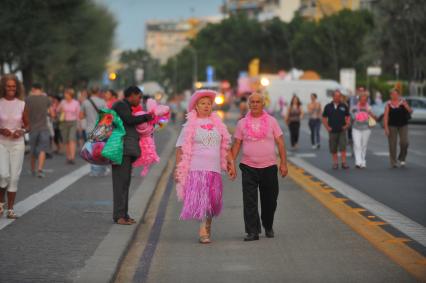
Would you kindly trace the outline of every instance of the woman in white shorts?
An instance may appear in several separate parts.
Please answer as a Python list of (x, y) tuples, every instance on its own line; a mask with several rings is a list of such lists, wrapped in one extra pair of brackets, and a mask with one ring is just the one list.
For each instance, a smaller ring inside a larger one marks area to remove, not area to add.
[(20, 175), (21, 174), (25, 150), (24, 135), (28, 130), (28, 118), (25, 110), (25, 103), (22, 99), (24, 94), (24, 90), (22, 84), (15, 75), (11, 74), (2, 77), (0, 81), (0, 172), (0, 216), (4, 214), (5, 195), (7, 189), (7, 218), (12, 219), (18, 218), (13, 209)]

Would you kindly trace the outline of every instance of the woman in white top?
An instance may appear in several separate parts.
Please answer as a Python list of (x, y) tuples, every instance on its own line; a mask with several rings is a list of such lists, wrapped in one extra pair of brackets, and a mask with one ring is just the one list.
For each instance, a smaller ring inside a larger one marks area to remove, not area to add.
[(356, 168), (360, 169), (362, 168), (366, 168), (366, 157), (368, 141), (370, 136), (371, 132), (369, 121), (371, 118), (376, 120), (376, 116), (372, 113), (370, 105), (368, 103), (368, 97), (369, 95), (367, 91), (362, 91), (359, 96), (359, 100), (357, 104), (352, 106), (351, 112), (353, 121), (352, 126), (353, 150), (354, 150), (355, 162)]
[(0, 172), (0, 217), (4, 211), (5, 193), (7, 189), (7, 218), (14, 219), (18, 217), (13, 210), (17, 189), (17, 187), (23, 163), (25, 150), (24, 135), (28, 130), (29, 125), (28, 120), (28, 115), (25, 109), (25, 103), (22, 99), (24, 94), (23, 86), (15, 75), (11, 74), (2, 77), (0, 81)]

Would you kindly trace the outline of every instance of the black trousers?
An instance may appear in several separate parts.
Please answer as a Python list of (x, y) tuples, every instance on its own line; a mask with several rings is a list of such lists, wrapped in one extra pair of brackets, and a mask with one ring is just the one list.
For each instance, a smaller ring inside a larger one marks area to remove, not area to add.
[(112, 165), (113, 194), (113, 220), (116, 221), (120, 218), (129, 218), (128, 212), (129, 190), (131, 180), (132, 166), (132, 162), (134, 161), (134, 157), (125, 155), (123, 157), (123, 161), (121, 165)]
[(244, 213), (245, 229), (246, 233), (257, 234), (261, 233), (261, 226), (258, 209), (258, 188), (260, 193), (261, 211), (261, 218), (263, 227), (267, 230), (273, 229), (274, 216), (276, 209), (279, 189), (277, 173), (278, 169), (276, 165), (264, 168), (254, 168), (241, 163), (239, 166), (241, 170), (242, 174), (243, 199), (244, 207)]
[(291, 142), (291, 146), (295, 146), (298, 142), (299, 138), (300, 124), (300, 122), (290, 122), (289, 124), (290, 138)]

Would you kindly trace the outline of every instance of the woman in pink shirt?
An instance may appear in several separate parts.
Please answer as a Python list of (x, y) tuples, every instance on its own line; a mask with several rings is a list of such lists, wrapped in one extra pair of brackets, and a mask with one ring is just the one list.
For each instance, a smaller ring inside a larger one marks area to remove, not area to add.
[(24, 94), (23, 86), (15, 75), (9, 74), (2, 77), (0, 83), (0, 217), (4, 211), (5, 193), (7, 189), (7, 205), (8, 207), (7, 218), (12, 219), (18, 218), (14, 211), (14, 205), (16, 194), (18, 187), (18, 183), (24, 159), (25, 148), (24, 137), (25, 132), (28, 132), (29, 127), (27, 110), (25, 112), (25, 103), (22, 99)]
[(177, 185), (178, 198), (183, 201), (183, 207), (180, 218), (186, 220), (193, 219), (202, 221), (199, 233), (199, 239), (200, 243), (206, 244), (211, 242), (210, 236), (212, 219), (220, 214), (222, 207), (222, 184), (221, 171), (226, 170), (231, 178), (235, 177), (235, 173), (232, 159), (229, 153), (229, 146), (231, 138), (226, 127), (216, 113), (212, 113), (212, 107), (216, 92), (209, 90), (199, 90), (193, 94), (188, 105), (188, 109), (187, 122), (181, 132), (176, 145), (176, 162), (177, 166), (175, 174)]
[[(243, 195), (245, 228), (247, 235), (243, 241), (250, 241), (259, 240), (259, 235), (261, 232), (261, 223), (258, 211), (258, 191), (260, 191), (261, 205), (261, 216), (262, 224), (265, 230), (266, 237), (270, 238), (274, 237), (273, 224), (277, 201), (279, 187), (278, 184), (277, 171), (283, 177), (287, 175), (287, 169), (285, 145), (282, 132), (276, 119), (271, 116), (264, 111), (265, 101), (263, 95), (256, 93), (249, 96), (249, 112), (246, 117), (240, 120), (237, 125), (234, 136), (235, 140), (232, 149), (232, 153), (234, 160), (238, 156), (241, 146), (243, 154), (240, 165), (242, 176)], [(280, 157), (279, 168), (277, 164), (275, 149), (275, 145), (277, 145)]]
[(58, 108), (58, 112), (60, 113), (60, 128), (63, 141), (66, 145), (66, 150), (67, 164), (75, 164), (76, 144), (76, 140), (77, 124), (79, 116), (80, 110), (80, 105), (78, 101), (74, 99), (75, 93), (73, 89), (69, 88), (64, 91), (64, 98), (61, 102)]

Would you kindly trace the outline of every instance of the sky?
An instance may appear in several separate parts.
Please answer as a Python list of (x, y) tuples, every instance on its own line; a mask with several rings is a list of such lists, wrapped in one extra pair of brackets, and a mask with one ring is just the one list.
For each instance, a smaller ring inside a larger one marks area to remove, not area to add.
[(118, 24), (116, 29), (115, 40), (115, 47), (121, 49), (135, 49), (144, 47), (144, 43), (145, 21), (150, 20), (176, 19), (174, 20), (185, 19), (192, 16), (198, 17), (219, 15), (223, 0), (96, 0), (96, 2), (101, 3), (109, 9), (115, 17)]

